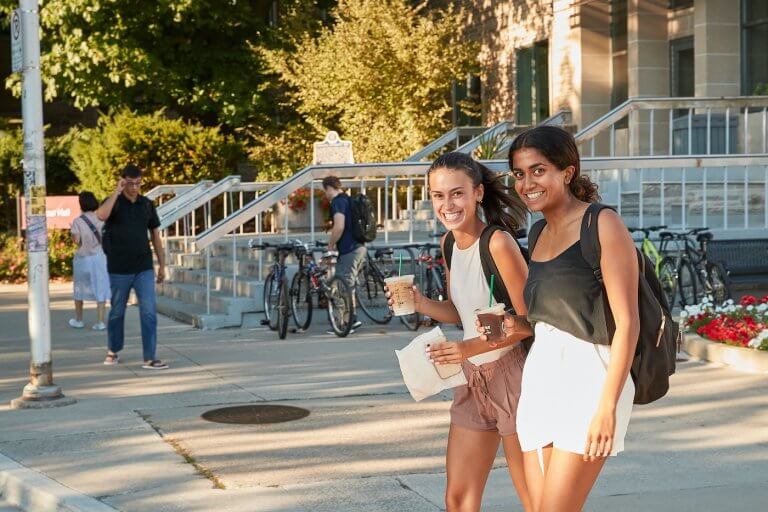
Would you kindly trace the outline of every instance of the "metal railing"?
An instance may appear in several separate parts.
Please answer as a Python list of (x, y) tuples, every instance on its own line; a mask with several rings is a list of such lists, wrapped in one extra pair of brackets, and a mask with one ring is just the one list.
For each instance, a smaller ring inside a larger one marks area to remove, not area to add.
[(632, 98), (582, 129), (575, 136), (583, 155), (596, 156), (627, 156), (743, 154), (768, 153), (768, 96), (750, 96), (745, 97), (697, 98)]
[(462, 139), (470, 138), (474, 138), (478, 136), (489, 128), (481, 126), (466, 126), (464, 127), (457, 127), (448, 131), (430, 143), (420, 150), (414, 153), (404, 160), (407, 162), (418, 162), (431, 157), (435, 153), (441, 150), (447, 146), (452, 145), (454, 150), (459, 148), (462, 143)]
[[(548, 125), (561, 126), (569, 126), (572, 122), (572, 115), (570, 110), (563, 109), (557, 112), (540, 123), (538, 126)], [(528, 126), (521, 126), (518, 130), (514, 130), (514, 136), (509, 137), (505, 140), (497, 147), (493, 158), (506, 158), (510, 147), (516, 136), (519, 132), (524, 130)]]
[(178, 195), (195, 186), (195, 184), (165, 184), (163, 185), (158, 185), (143, 195), (153, 201), (160, 198), (165, 195)]
[(184, 190), (179, 192), (172, 198), (160, 204), (157, 208), (157, 212), (162, 224), (162, 218), (185, 203), (201, 194), (214, 183), (213, 180), (203, 180)]
[[(227, 192), (240, 183), (241, 177), (237, 175), (231, 175), (215, 183), (210, 182), (206, 183), (204, 187), (200, 188), (195, 187), (169, 201), (158, 208), (158, 214), (160, 217), (160, 229), (164, 229), (197, 209), (206, 205), (218, 196)], [(207, 212), (211, 209), (206, 208)]]

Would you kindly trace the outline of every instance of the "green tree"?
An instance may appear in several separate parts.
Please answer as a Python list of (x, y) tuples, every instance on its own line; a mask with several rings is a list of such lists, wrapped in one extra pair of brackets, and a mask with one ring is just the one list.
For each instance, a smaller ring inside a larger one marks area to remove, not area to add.
[[(270, 2), (255, 0), (49, 0), (41, 2), (42, 66), (46, 100), (61, 98), (72, 101), (77, 108), (96, 107), (106, 110), (123, 107), (146, 113), (163, 107), (209, 125), (223, 124), (228, 128), (242, 126), (246, 121), (263, 122), (269, 119), (271, 103), (265, 94), (263, 61), (251, 48), (280, 43), (279, 39), (271, 35), (269, 25)], [(13, 0), (0, 0), (0, 5), (6, 13), (19, 3)], [(19, 76), (11, 76), (7, 83), (19, 93)], [(287, 5), (313, 3), (306, 0), (287, 0)]]
[(162, 111), (147, 115), (139, 115), (123, 109), (112, 115), (102, 116), (95, 128), (85, 129), (74, 135), (71, 149), (72, 169), (79, 179), (82, 188), (94, 192), (97, 196), (104, 197), (113, 191), (119, 169), (132, 162), (143, 169), (144, 191), (160, 184), (183, 183), (194, 183), (203, 179), (219, 179), (232, 173), (243, 152), (231, 135), (222, 134), (218, 128), (206, 127), (179, 119), (167, 119)]
[(331, 14), (333, 23), (320, 29), (317, 36), (307, 32), (296, 38), (289, 50), (260, 50), (270, 67), (288, 87), (286, 94), (289, 102), (312, 129), (305, 132), (319, 134), (335, 128), (343, 137), (353, 141), (356, 159), (360, 161), (391, 161), (401, 159), (421, 147), (449, 127), (450, 95), (451, 82), (475, 69), (477, 48), (464, 37), (461, 27), (465, 25), (462, 12), (449, 7), (445, 9), (427, 9), (423, 6), (415, 7), (405, 0), (342, 0)]

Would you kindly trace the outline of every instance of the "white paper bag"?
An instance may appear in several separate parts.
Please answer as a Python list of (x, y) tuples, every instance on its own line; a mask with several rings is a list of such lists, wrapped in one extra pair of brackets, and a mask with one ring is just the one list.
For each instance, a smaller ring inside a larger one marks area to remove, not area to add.
[(411, 395), (417, 402), (447, 389), (466, 384), (467, 380), (462, 370), (450, 378), (442, 379), (439, 375), (434, 364), (430, 361), (426, 352), (426, 345), (446, 341), (445, 337), (439, 327), (435, 327), (434, 329), (417, 337), (408, 345), (402, 349), (395, 351), (405, 383)]

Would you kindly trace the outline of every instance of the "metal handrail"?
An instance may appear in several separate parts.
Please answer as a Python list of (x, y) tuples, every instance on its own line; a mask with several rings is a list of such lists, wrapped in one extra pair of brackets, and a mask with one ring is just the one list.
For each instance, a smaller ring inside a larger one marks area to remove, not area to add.
[(314, 180), (333, 175), (341, 178), (375, 176), (417, 176), (422, 177), (428, 168), (429, 162), (401, 162), (399, 163), (379, 163), (308, 166), (287, 180), (273, 187), (263, 194), (242, 207), (197, 236), (195, 242), (197, 250), (202, 250), (243, 224), (251, 220), (260, 213), (270, 208), (296, 190), (305, 186)]
[(189, 189), (197, 185), (194, 184), (163, 184), (155, 187), (143, 195), (153, 201), (157, 198), (163, 195), (170, 194), (177, 195), (183, 193)]
[[(429, 162), (403, 162), (393, 163), (352, 164), (332, 166), (309, 166), (287, 180), (273, 187), (263, 194), (197, 236), (195, 243), (196, 250), (202, 250), (270, 208), (296, 190), (305, 186), (314, 180), (333, 175), (343, 178), (375, 176), (380, 177), (418, 176), (422, 177), (428, 168)], [(720, 156), (703, 155), (630, 157), (582, 157), (582, 167), (586, 170), (644, 168), (694, 168), (712, 166), (755, 165), (768, 165), (768, 155), (760, 154)], [(508, 162), (504, 160), (486, 160), (481, 162), (495, 172), (508, 172)]]
[(215, 182), (212, 180), (201, 180), (200, 182), (180, 193), (177, 193), (176, 196), (157, 207), (157, 213), (160, 218), (172, 211), (180, 205), (185, 203), (201, 194)]
[(231, 190), (233, 186), (240, 183), (241, 176), (236, 175), (232, 175), (226, 177), (201, 191), (193, 196), (185, 197), (186, 195), (180, 196), (181, 202), (176, 204), (172, 210), (160, 216), (160, 229), (164, 229), (183, 217), (191, 213), (198, 208), (202, 206), (221, 194)]
[(582, 143), (592, 139), (604, 130), (622, 119), (632, 111), (654, 109), (662, 110), (675, 109), (728, 108), (763, 108), (768, 107), (768, 96), (749, 96), (747, 97), (714, 97), (698, 98), (694, 97), (666, 98), (662, 97), (654, 98), (631, 98), (577, 132), (575, 138), (577, 143)]
[[(536, 126), (551, 125), (557, 126), (569, 124), (572, 120), (572, 115), (570, 110), (564, 109), (557, 112), (540, 123)], [(516, 137), (517, 136), (509, 137), (509, 138), (500, 145), (495, 156), (499, 156), (508, 151)]]
[(461, 136), (470, 136), (474, 137), (485, 131), (488, 127), (463, 126), (465, 127), (456, 127), (446, 132), (423, 148), (406, 158), (404, 162), (418, 162), (444, 147), (450, 143), (454, 142), (459, 147), (459, 140)]

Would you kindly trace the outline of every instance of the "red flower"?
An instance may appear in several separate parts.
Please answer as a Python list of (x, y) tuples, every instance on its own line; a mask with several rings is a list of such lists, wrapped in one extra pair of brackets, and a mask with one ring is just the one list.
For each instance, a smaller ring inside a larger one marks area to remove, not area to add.
[(740, 305), (745, 307), (750, 305), (754, 305), (758, 302), (757, 301), (756, 297), (750, 295), (746, 295), (740, 299)]

